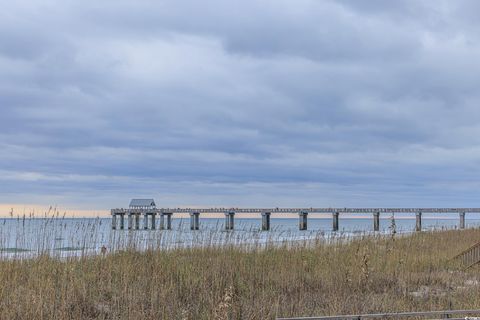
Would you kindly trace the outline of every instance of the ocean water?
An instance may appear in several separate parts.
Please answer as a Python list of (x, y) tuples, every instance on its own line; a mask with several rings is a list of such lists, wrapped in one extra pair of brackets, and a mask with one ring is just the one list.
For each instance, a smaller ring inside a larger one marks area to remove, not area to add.
[[(271, 231), (261, 231), (261, 219), (235, 218), (235, 231), (224, 231), (224, 219), (200, 218), (200, 231), (190, 231), (190, 220), (186, 218), (172, 218), (172, 230), (159, 230), (159, 219), (157, 219), (157, 230), (143, 230), (143, 219), (140, 220), (140, 230), (111, 230), (111, 218), (14, 218), (0, 219), (0, 258), (21, 258), (44, 254), (62, 257), (98, 254), (103, 246), (109, 252), (131, 248), (139, 250), (156, 249), (169, 249), (179, 247), (237, 245), (250, 245), (255, 246), (273, 243), (293, 243), (304, 240), (327, 241), (334, 239), (345, 239), (373, 233), (373, 219), (361, 218), (343, 218), (339, 217), (339, 232), (332, 232), (332, 218), (308, 218), (308, 231), (298, 231), (298, 219), (271, 217)], [(432, 216), (424, 215), (422, 222), (422, 230), (442, 230), (458, 228), (459, 219), (455, 216)], [(395, 219), (395, 231), (399, 234), (413, 232), (415, 227), (415, 216), (405, 216)], [(392, 231), (392, 219), (383, 216), (380, 220), (380, 233), (387, 234)], [(480, 217), (467, 215), (466, 228), (480, 227)], [(127, 218), (124, 225), (127, 227)]]

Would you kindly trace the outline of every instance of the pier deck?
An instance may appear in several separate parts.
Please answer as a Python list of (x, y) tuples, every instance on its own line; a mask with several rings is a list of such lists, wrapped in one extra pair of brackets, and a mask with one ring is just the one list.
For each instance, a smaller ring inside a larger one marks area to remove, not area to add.
[(112, 214), (129, 214), (127, 213), (143, 214), (146, 212), (160, 214), (164, 212), (173, 213), (189, 213), (193, 212), (204, 213), (224, 213), (228, 211), (233, 211), (237, 213), (260, 213), (264, 212), (277, 213), (296, 213), (304, 211), (311, 213), (373, 213), (416, 213), (420, 212), (425, 213), (459, 213), (463, 212), (468, 213), (480, 213), (480, 208), (316, 208), (310, 207), (312, 208), (167, 208), (145, 209), (126, 209), (122, 208), (116, 209), (112, 209)]

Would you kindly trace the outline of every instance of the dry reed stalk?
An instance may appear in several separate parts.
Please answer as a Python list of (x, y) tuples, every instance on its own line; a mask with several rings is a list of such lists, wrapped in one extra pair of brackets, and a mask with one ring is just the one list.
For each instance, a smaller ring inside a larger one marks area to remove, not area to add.
[[(144, 241), (138, 233), (131, 232), (126, 239), (112, 237), (107, 255), (91, 256), (86, 251), (83, 257), (53, 257), (47, 254), (27, 259), (0, 260), (0, 319), (270, 319), (299, 315), (360, 313), (455, 308), (479, 308), (480, 278), (477, 268), (465, 271), (449, 259), (457, 253), (480, 240), (480, 229), (470, 229), (461, 231), (425, 232), (409, 235), (396, 234), (394, 238), (368, 235), (326, 242), (319, 237), (309, 241), (285, 242), (273, 240), (266, 246), (254, 241), (245, 246), (241, 232), (227, 235), (231, 240), (225, 245), (218, 244), (225, 239), (225, 234), (209, 233), (198, 233), (196, 237), (208, 239), (210, 245), (202, 247), (182, 247), (163, 249), (165, 244), (172, 240), (172, 233), (160, 232), (150, 240), (154, 245), (144, 252), (134, 250)], [(40, 254), (52, 237), (63, 236), (64, 224), (58, 219), (42, 219), (41, 230), (48, 230), (54, 223), (55, 234), (36, 234)], [(81, 240), (87, 246), (100, 236), (94, 223), (75, 227), (86, 234)], [(19, 234), (18, 243), (28, 242), (28, 237)], [(30, 232), (27, 222), (19, 231)]]

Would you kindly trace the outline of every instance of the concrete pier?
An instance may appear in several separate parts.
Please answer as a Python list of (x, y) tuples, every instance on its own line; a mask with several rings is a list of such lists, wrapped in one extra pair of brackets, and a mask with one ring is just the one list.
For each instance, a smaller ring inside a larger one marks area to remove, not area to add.
[(416, 215), (416, 224), (415, 231), (417, 231), (418, 232), (422, 230), (422, 212), (417, 212)]
[(373, 223), (374, 231), (379, 231), (380, 229), (380, 212), (375, 212), (373, 215)]
[(465, 229), (465, 214), (467, 213), (463, 212), (461, 212), (459, 213), (460, 217), (460, 221), (459, 228), (461, 229)]
[(332, 230), (335, 232), (339, 230), (339, 212), (337, 211), (332, 214)]
[(308, 211), (300, 211), (299, 214), (299, 230), (303, 231), (308, 229)]
[(199, 230), (199, 219), (200, 213), (198, 212), (191, 212), (190, 215), (190, 229), (193, 230)]
[(225, 212), (225, 229), (228, 230), (234, 230), (234, 220), (235, 212), (233, 211), (227, 211), (229, 212)]
[[(357, 214), (362, 215), (369, 214), (373, 214), (373, 227), (374, 231), (380, 231), (380, 215), (385, 214), (395, 213), (416, 215), (416, 222), (414, 230), (422, 231), (422, 213), (447, 214), (455, 213), (459, 215), (458, 229), (462, 229), (466, 228), (465, 222), (466, 213), (480, 213), (480, 208), (470, 208), (466, 207), (450, 208), (397, 208), (393, 207), (377, 208), (321, 208), (317, 207), (303, 208), (271, 208), (267, 207), (259, 208), (175, 208), (156, 208), (154, 201), (150, 199), (133, 199), (130, 204), (129, 208), (123, 208), (111, 209), (111, 214), (112, 218), (111, 225), (113, 230), (122, 229), (126, 229), (128, 223), (128, 229), (140, 229), (139, 222), (143, 215), (144, 224), (142, 229), (149, 229), (148, 216), (152, 216), (151, 230), (159, 227), (155, 224), (156, 214), (160, 215), (160, 229), (172, 229), (171, 223), (172, 215), (176, 213), (181, 214), (189, 213), (208, 214), (225, 214), (225, 230), (234, 230), (234, 217), (235, 213), (262, 214), (262, 230), (271, 230), (270, 220), (271, 214), (289, 214), (293, 213), (299, 215), (299, 226), (300, 230), (307, 230), (307, 215), (311, 213), (332, 213), (332, 219), (333, 231), (339, 231), (339, 214)], [(195, 220), (196, 215), (190, 218), (195, 231), (199, 223)]]
[(270, 219), (271, 213), (269, 212), (262, 212), (262, 231), (266, 231), (270, 230)]

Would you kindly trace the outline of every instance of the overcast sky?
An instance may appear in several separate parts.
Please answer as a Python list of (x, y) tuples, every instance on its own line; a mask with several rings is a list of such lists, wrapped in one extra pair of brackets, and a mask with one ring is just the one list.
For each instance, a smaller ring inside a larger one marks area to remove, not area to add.
[(136, 1), (0, 0), (0, 203), (58, 204), (83, 209), (103, 209), (127, 205), (131, 197), (154, 197), (159, 206), (342, 206), (480, 206), (480, 1), (289, 0), (216, 1), (208, 0)]

